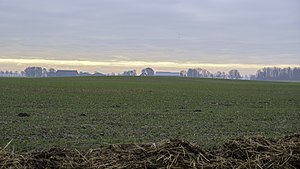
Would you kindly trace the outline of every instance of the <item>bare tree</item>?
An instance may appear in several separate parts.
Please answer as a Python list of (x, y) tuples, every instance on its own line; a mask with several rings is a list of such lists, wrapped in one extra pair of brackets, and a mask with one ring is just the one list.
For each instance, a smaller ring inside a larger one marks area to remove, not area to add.
[(229, 78), (232, 79), (238, 79), (242, 78), (242, 77), (239, 71), (235, 69), (233, 69), (229, 71), (228, 74)]
[(293, 68), (287, 67), (287, 68), (269, 67), (265, 67), (257, 71), (256, 75), (256, 79), (261, 80), (300, 80), (300, 74), (299, 70), (300, 68)]
[(154, 70), (153, 69), (148, 67), (148, 68), (143, 69), (141, 75), (139, 76), (154, 76)]
[(56, 75), (56, 70), (53, 68), (49, 68), (47, 72), (47, 77), (55, 77)]
[(124, 71), (122, 75), (123, 76), (136, 76), (137, 75), (136, 70), (130, 70), (128, 71)]
[(180, 76), (183, 77), (187, 77), (187, 71), (183, 70), (181, 71), (180, 72)]
[(210, 72), (205, 69), (197, 68), (193, 69), (189, 68), (191, 69), (188, 69), (187, 73), (187, 77), (202, 78), (209, 78), (213, 76), (211, 76), (212, 74)]
[(42, 77), (43, 75), (43, 68), (41, 67), (28, 67), (24, 70), (26, 77)]

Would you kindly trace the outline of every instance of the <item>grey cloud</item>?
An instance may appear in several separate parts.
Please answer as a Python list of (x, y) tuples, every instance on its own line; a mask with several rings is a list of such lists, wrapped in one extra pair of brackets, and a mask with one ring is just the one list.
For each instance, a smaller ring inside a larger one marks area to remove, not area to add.
[(191, 0), (67, 0), (0, 0), (0, 7), (0, 55), (25, 55), (29, 56), (38, 55), (42, 57), (65, 58), (80, 57), (88, 59), (108, 59), (113, 56), (124, 56), (136, 60), (144, 59), (146, 55), (151, 59), (192, 61), (216, 63), (225, 61), (246, 63), (253, 62), (260, 63), (273, 62), (300, 64), (300, 48), (300, 1), (294, 0)]

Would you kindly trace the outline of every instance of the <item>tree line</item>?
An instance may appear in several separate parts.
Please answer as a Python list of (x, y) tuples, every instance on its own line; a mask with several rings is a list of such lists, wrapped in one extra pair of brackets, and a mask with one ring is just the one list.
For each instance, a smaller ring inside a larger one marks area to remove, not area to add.
[[(182, 77), (203, 78), (231, 79), (259, 80), (281, 80), (300, 81), (300, 67), (291, 68), (291, 67), (282, 68), (276, 67), (264, 67), (264, 68), (257, 70), (256, 74), (249, 77), (246, 75), (242, 76), (238, 69), (233, 69), (227, 72), (222, 71), (218, 71), (214, 73), (202, 68), (190, 68), (187, 70), (183, 70), (178, 74)], [(11, 71), (0, 71), (0, 76), (15, 77), (49, 77), (72, 76), (156, 76), (155, 72), (152, 68), (148, 67), (149, 68), (142, 69), (141, 74), (137, 74), (136, 70), (127, 70), (122, 73), (114, 74), (116, 73), (108, 74), (104, 74), (97, 72), (92, 74), (88, 72), (77, 72), (77, 70), (69, 71), (71, 70), (56, 70), (52, 68), (47, 69), (42, 67), (28, 67), (24, 69), (26, 70), (20, 72), (16, 71), (15, 72)]]
[(183, 77), (203, 78), (210, 78), (227, 79), (242, 79), (243, 77), (240, 72), (236, 69), (233, 69), (227, 72), (228, 73), (219, 71), (215, 72), (217, 73), (212, 73), (205, 69), (199, 68), (191, 68), (186, 71), (184, 70), (180, 72), (180, 75)]
[(22, 77), (26, 76), (24, 75), (24, 71), (19, 72), (17, 71), (0, 71), (0, 77)]
[(264, 68), (257, 70), (256, 74), (249, 77), (246, 75), (247, 76), (242, 76), (240, 72), (236, 69), (231, 69), (228, 73), (219, 71), (213, 74), (207, 70), (199, 68), (193, 69), (188, 69), (188, 71), (182, 71), (180, 72), (181, 76), (185, 77), (206, 78), (230, 79), (237, 79), (258, 80), (279, 80), (296, 81), (300, 81), (300, 67), (293, 67), (295, 68), (288, 67), (284, 68), (274, 67), (264, 67)]
[(291, 68), (291, 67), (284, 68), (274, 67), (265, 67), (257, 71), (256, 75), (254, 78), (254, 79), (259, 80), (292, 80), (299, 81), (300, 79), (300, 67)]

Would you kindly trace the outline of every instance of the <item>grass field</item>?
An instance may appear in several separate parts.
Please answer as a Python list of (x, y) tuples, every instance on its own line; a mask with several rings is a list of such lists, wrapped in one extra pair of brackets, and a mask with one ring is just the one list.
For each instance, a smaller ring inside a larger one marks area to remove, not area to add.
[[(242, 136), (248, 136), (261, 135), (275, 137), (300, 132), (300, 83), (266, 82), (223, 80), (178, 78), (146, 77), (78, 77), (76, 78), (39, 78), (35, 79), (23, 78), (0, 78), (0, 147), (4, 147), (12, 138), (11, 146), (20, 151), (48, 149), (55, 146), (82, 149), (96, 148), (114, 143), (154, 142), (170, 138), (183, 138), (209, 149), (220, 145), (227, 139)], [(28, 113), (29, 117), (19, 117), (18, 113)]]

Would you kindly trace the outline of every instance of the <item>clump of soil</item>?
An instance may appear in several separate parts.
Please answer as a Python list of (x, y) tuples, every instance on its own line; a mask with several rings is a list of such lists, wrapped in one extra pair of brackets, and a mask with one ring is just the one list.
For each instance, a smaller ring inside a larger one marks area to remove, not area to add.
[(124, 144), (112, 145), (106, 148), (98, 149), (92, 149), (85, 153), (74, 150), (70, 150), (58, 148), (54, 148), (46, 151), (34, 152), (22, 154), (17, 154), (5, 151), (0, 151), (0, 168), (62, 168), (66, 169), (73, 168), (87, 168), (91, 169), (98, 168), (137, 168), (146, 168), (150, 169), (159, 168), (221, 168), (282, 168), (289, 169), (300, 168), (300, 134), (293, 135), (277, 139), (261, 137), (245, 138), (238, 138), (225, 143), (221, 149), (213, 151), (205, 151), (198, 146), (187, 141), (175, 139), (149, 144)]
[(18, 116), (21, 117), (29, 117), (31, 115), (27, 113), (19, 113)]

